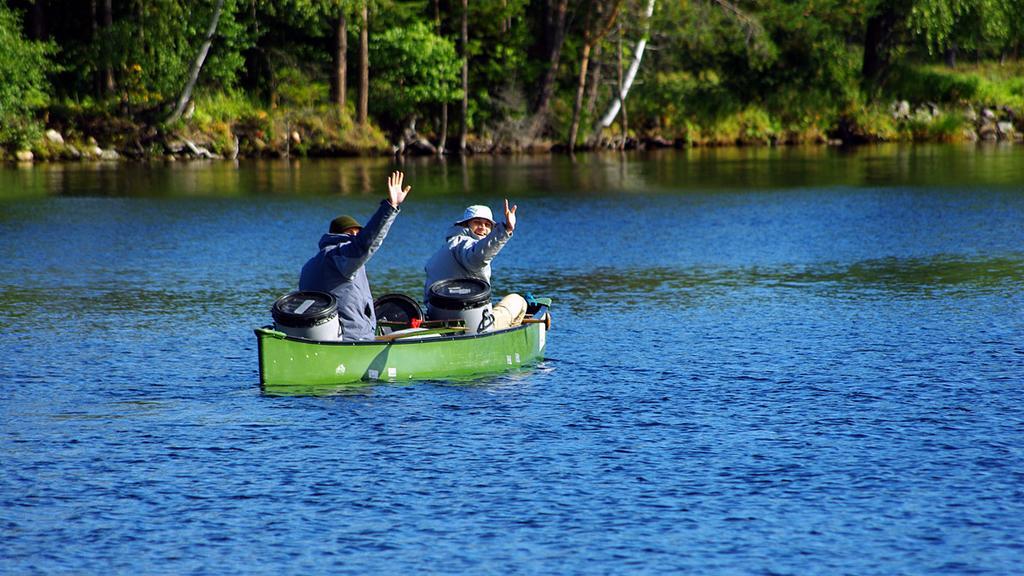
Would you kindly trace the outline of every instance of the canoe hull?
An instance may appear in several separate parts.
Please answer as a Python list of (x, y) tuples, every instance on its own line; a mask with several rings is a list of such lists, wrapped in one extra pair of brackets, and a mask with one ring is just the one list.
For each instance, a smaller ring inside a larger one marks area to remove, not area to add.
[[(542, 359), (546, 342), (546, 324), (537, 322), (505, 330), (475, 335), (446, 336), (420, 339), (401, 339), (390, 342), (318, 342), (288, 336), (269, 327), (255, 329), (259, 351), (261, 385), (266, 387), (335, 385), (373, 381), (400, 381), (430, 379), (460, 378), (513, 370), (536, 363)], [(542, 319), (547, 313), (546, 308), (537, 318)]]

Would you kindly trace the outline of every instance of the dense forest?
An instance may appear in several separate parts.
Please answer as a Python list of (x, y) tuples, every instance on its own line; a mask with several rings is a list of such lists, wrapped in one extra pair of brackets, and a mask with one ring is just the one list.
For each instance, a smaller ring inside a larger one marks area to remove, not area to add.
[(394, 153), (438, 154), (665, 146), (861, 142), (885, 140), (1015, 140), (1024, 126), (1024, 0), (58, 0), (0, 0), (0, 151), (9, 158), (225, 157)]

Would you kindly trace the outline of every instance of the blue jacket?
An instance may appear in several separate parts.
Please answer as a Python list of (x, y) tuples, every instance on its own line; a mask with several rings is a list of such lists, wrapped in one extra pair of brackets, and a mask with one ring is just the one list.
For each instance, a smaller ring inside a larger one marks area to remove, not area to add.
[(380, 247), (399, 211), (384, 199), (376, 212), (358, 234), (324, 234), (320, 239), (318, 253), (307, 261), (300, 274), (299, 290), (312, 290), (329, 292), (335, 295), (338, 301), (338, 311), (343, 341), (371, 340), (375, 337), (376, 317), (373, 305), (373, 299), (364, 265)]
[(429, 289), (432, 284), (441, 280), (472, 277), (482, 279), (489, 283), (491, 275), (490, 263), (512, 236), (506, 229), (503, 223), (496, 223), (490, 234), (483, 238), (476, 237), (466, 226), (454, 225), (447, 231), (445, 245), (432, 255), (424, 267), (426, 278), (424, 288), (424, 302), (429, 301)]

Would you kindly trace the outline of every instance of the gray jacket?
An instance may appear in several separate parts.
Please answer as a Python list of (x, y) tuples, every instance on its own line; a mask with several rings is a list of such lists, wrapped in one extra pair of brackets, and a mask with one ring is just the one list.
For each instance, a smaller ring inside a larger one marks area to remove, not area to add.
[(312, 290), (330, 292), (336, 296), (343, 340), (371, 340), (375, 337), (376, 321), (373, 299), (364, 265), (380, 247), (399, 211), (386, 200), (357, 235), (325, 233), (320, 239), (318, 253), (307, 261), (300, 274), (299, 290)]
[(437, 281), (450, 279), (471, 277), (483, 279), (489, 283), (491, 275), (490, 262), (496, 256), (511, 237), (512, 233), (507, 232), (503, 223), (497, 223), (489, 235), (481, 239), (474, 235), (468, 228), (458, 225), (452, 226), (447, 232), (445, 245), (432, 255), (424, 267), (426, 278), (424, 288), (424, 302), (428, 302), (430, 286)]

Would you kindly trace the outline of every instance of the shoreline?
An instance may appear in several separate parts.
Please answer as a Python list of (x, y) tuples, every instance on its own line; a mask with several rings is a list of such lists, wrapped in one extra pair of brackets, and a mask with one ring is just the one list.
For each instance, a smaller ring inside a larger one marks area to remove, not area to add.
[[(264, 145), (255, 151), (242, 151), (242, 144), (225, 154), (215, 152), (207, 142), (182, 139), (172, 140), (159, 152), (115, 146), (102, 146), (94, 141), (84, 143), (66, 142), (54, 130), (45, 145), (17, 151), (0, 148), (0, 164), (32, 164), (94, 162), (129, 163), (253, 160), (322, 159), (398, 157), (403, 158), (436, 158), (570, 155), (565, 144), (543, 141), (520, 147), (468, 146), (464, 153), (449, 150), (439, 154), (433, 146), (429, 149), (407, 146), (404, 153), (373, 148), (355, 149), (338, 147), (310, 148), (294, 151), (287, 146), (275, 147)], [(616, 152), (645, 152), (661, 150), (737, 149), (777, 149), (807, 147), (840, 148), (857, 148), (883, 144), (927, 145), (944, 144), (1006, 145), (1011, 146), (1024, 144), (1024, 132), (1014, 129), (1007, 132), (956, 138), (905, 138), (889, 139), (877, 138), (796, 140), (771, 140), (764, 142), (737, 141), (733, 142), (692, 142), (679, 137), (670, 141), (661, 137), (629, 138), (624, 146), (604, 146), (577, 147), (573, 153), (586, 154)]]

